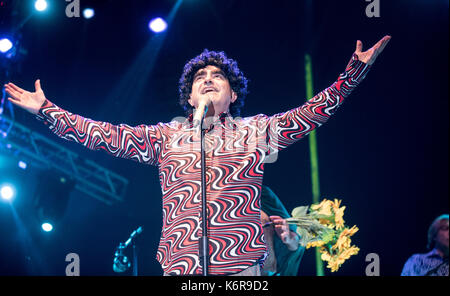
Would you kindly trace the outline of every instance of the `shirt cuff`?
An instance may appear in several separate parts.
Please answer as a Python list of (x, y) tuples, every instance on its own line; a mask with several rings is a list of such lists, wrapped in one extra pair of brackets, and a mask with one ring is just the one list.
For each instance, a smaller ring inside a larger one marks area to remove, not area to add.
[(46, 99), (42, 105), (41, 106), (37, 114), (36, 113), (36, 118), (41, 121), (46, 125), (54, 126), (56, 119), (49, 114), (52, 110), (56, 110), (60, 108), (55, 105), (55, 104)]
[(359, 60), (358, 55), (354, 52), (347, 66), (345, 71), (350, 78), (351, 78), (358, 83), (362, 81), (365, 77), (369, 71), (371, 67), (371, 65), (365, 63)]

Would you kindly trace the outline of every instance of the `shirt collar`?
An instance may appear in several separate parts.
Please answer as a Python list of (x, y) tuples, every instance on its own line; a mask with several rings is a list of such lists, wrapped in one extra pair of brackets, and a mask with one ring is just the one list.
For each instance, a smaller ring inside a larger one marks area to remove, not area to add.
[[(227, 110), (228, 111), (221, 112), (218, 116), (213, 119), (213, 122), (212, 127), (216, 124), (217, 124), (220, 119), (221, 124), (225, 126), (226, 127), (231, 127), (236, 126), (235, 120), (233, 118), (230, 112)], [(187, 121), (190, 127), (192, 127), (193, 121), (193, 116), (194, 112), (188, 116)]]
[(426, 254), (426, 257), (437, 257), (442, 258), (436, 248), (433, 248), (431, 251)]

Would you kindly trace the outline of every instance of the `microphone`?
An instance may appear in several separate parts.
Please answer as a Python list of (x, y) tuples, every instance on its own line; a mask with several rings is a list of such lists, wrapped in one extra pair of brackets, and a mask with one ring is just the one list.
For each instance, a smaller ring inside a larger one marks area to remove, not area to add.
[(114, 272), (120, 273), (125, 271), (130, 268), (131, 264), (131, 263), (128, 259), (124, 254), (125, 245), (122, 243), (120, 243), (116, 250), (113, 264), (113, 268)]
[(125, 243), (120, 243), (115, 252), (113, 264), (113, 268), (114, 272), (120, 273), (125, 271), (131, 267), (131, 263), (127, 257), (126, 255), (125, 257), (124, 251), (133, 240), (138, 234), (142, 233), (143, 230), (142, 225), (132, 232), (132, 233), (128, 239)]
[(199, 123), (203, 120), (208, 110), (208, 106), (211, 104), (211, 100), (208, 96), (206, 99), (200, 101), (198, 106), (195, 111), (194, 118), (193, 116), (193, 121)]

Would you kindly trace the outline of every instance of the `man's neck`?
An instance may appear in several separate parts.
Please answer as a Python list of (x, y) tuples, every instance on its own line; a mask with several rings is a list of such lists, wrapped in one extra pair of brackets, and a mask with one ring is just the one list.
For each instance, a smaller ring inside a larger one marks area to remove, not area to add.
[(218, 108), (216, 109), (214, 105), (211, 103), (209, 106), (205, 115), (205, 118), (209, 117), (216, 118), (222, 113), (228, 111)]

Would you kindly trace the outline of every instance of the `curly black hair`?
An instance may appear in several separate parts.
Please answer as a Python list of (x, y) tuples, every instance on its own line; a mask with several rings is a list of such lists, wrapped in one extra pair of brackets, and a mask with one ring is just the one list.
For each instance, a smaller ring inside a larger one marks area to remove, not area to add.
[(233, 117), (240, 116), (240, 109), (243, 107), (245, 98), (248, 93), (247, 86), (248, 80), (240, 70), (235, 60), (228, 58), (224, 52), (209, 51), (207, 48), (202, 53), (189, 61), (184, 67), (183, 72), (179, 81), (179, 97), (180, 95), (179, 103), (185, 111), (187, 116), (194, 112), (192, 107), (188, 102), (191, 91), (192, 90), (193, 78), (197, 71), (209, 65), (215, 66), (221, 69), (225, 74), (229, 82), (231, 89), (237, 94), (237, 98), (235, 102), (230, 104), (230, 112)]

